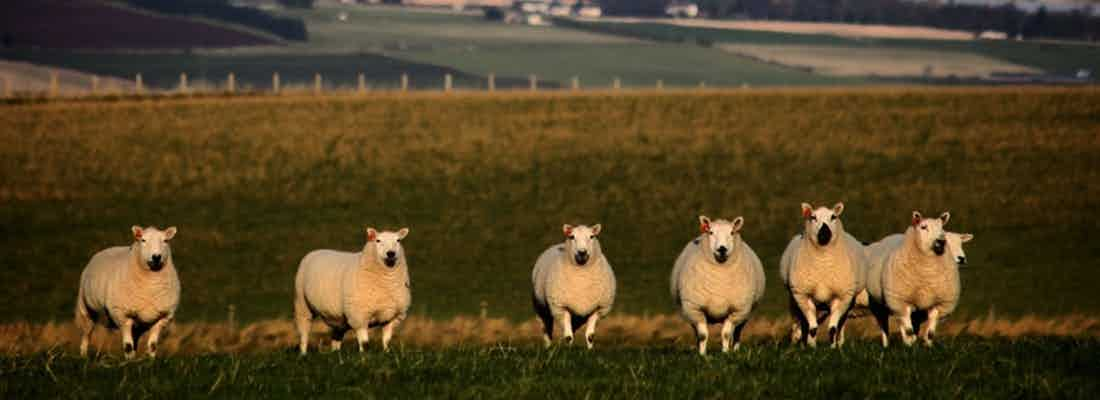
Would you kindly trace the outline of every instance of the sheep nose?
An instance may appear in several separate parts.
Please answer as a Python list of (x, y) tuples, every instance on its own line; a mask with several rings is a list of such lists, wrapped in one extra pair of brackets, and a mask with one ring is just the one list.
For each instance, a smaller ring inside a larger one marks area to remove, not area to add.
[(717, 249), (718, 253), (725, 255), (728, 251), (727, 247), (723, 246), (721, 246)]
[(587, 250), (578, 250), (577, 253), (577, 255), (582, 256), (587, 256), (588, 252)]
[(162, 259), (162, 255), (158, 254), (155, 254), (151, 256), (151, 261), (153, 261), (155, 263), (160, 263)]
[(963, 256), (959, 256), (958, 258), (957, 256), (957, 263), (961, 265), (965, 265), (967, 263), (966, 259), (967, 258)]
[(386, 252), (386, 256), (389, 258), (393, 258), (396, 257), (396, 252), (391, 250)]

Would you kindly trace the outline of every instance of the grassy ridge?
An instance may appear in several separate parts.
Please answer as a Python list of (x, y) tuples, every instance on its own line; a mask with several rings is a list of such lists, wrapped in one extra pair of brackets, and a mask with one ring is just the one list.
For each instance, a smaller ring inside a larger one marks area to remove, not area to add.
[(697, 233), (696, 215), (747, 217), (743, 235), (765, 262), (769, 286), (761, 311), (774, 316), (786, 310), (775, 268), (784, 243), (799, 229), (799, 202), (845, 202), (847, 230), (868, 241), (904, 229), (910, 210), (954, 213), (948, 228), (978, 235), (967, 249), (973, 268), (963, 273), (962, 315), (1097, 313), (1100, 303), (1092, 294), (1098, 248), (1088, 236), (1097, 229), (1100, 171), (1097, 167), (1100, 91), (1056, 89), (756, 91), (652, 94), (391, 96), (216, 99), (4, 106), (0, 116), (0, 269), (0, 298), (8, 300), (0, 321), (69, 319), (80, 271), (89, 256), (104, 246), (126, 244), (132, 223), (180, 226), (174, 249), (184, 286), (179, 320), (223, 320), (227, 304), (235, 304), (242, 320), (289, 317), (292, 277), (300, 257), (313, 248), (360, 249), (364, 226), (413, 228), (406, 245), (410, 259), (415, 314), (435, 318), (476, 313), (484, 300), (491, 316), (528, 319), (530, 268), (539, 251), (561, 239), (562, 222), (604, 223), (603, 245), (619, 278), (618, 314), (670, 313), (667, 274), (680, 248)]
[(165, 397), (207, 395), (222, 398), (298, 398), (325, 395), (396, 398), (454, 397), (467, 398), (712, 398), (716, 397), (773, 398), (856, 398), (879, 397), (902, 398), (1091, 398), (1099, 388), (1095, 378), (1100, 360), (1100, 341), (1067, 339), (981, 340), (962, 338), (948, 340), (936, 348), (892, 349), (885, 352), (872, 343), (859, 343), (839, 352), (826, 349), (811, 351), (770, 342), (745, 348), (735, 355), (715, 355), (705, 359), (681, 348), (615, 348), (586, 352), (576, 348), (544, 351), (528, 347), (459, 347), (440, 351), (400, 348), (386, 355), (372, 351), (364, 357), (350, 353), (312, 355), (306, 359), (287, 353), (246, 356), (207, 356), (171, 358), (153, 361), (122, 362), (113, 357), (84, 360), (55, 352), (20, 357), (0, 356), (0, 394), (6, 398), (81, 397)]

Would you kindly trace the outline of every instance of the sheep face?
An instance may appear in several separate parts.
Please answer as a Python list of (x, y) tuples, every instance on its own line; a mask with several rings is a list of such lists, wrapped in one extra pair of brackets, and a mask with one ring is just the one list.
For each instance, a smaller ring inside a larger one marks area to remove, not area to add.
[(920, 212), (914, 211), (912, 215), (912, 226), (917, 238), (917, 244), (921, 252), (933, 254), (937, 256), (942, 256), (946, 251), (947, 241), (944, 226), (950, 218), (950, 214), (946, 211), (938, 218), (923, 218)]
[(590, 259), (600, 256), (600, 248), (598, 240), (598, 236), (602, 228), (600, 224), (596, 224), (590, 227), (583, 225), (576, 226), (565, 224), (563, 227), (563, 232), (566, 237), (566, 246), (567, 254), (571, 255), (570, 259), (578, 266), (585, 266)]
[(172, 239), (177, 231), (177, 227), (170, 227), (162, 231), (152, 226), (144, 228), (135, 225), (131, 228), (136, 242), (139, 246), (141, 264), (153, 272), (160, 271), (171, 257), (171, 251), (168, 241)]
[(732, 221), (721, 219), (711, 221), (707, 216), (700, 216), (699, 219), (701, 232), (703, 233), (706, 244), (703, 251), (708, 252), (713, 261), (719, 264), (725, 263), (741, 241), (739, 232), (743, 224), (744, 218), (739, 216)]
[(802, 215), (804, 219), (804, 233), (803, 237), (808, 238), (815, 246), (824, 247), (837, 241), (843, 231), (843, 226), (841, 222), (840, 217), (844, 209), (843, 203), (839, 202), (832, 209), (821, 207), (814, 209), (809, 203), (802, 203)]
[(966, 254), (965, 253), (962, 244), (973, 239), (974, 235), (969, 233), (965, 233), (945, 232), (948, 250), (954, 255), (956, 264), (962, 266), (967, 264)]
[(373, 246), (373, 253), (378, 262), (390, 268), (396, 267), (399, 261), (404, 255), (401, 240), (407, 236), (409, 229), (403, 228), (396, 232), (388, 231), (384, 231), (380, 232), (368, 227), (367, 229), (368, 247)]

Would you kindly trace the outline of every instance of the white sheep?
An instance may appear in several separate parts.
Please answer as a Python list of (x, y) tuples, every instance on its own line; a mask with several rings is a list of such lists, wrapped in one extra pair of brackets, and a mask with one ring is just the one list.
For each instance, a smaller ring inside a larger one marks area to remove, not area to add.
[(722, 323), (721, 335), (722, 351), (729, 352), (731, 339), (735, 352), (740, 346), (741, 333), (751, 313), (764, 294), (765, 278), (762, 263), (750, 246), (743, 241), (739, 232), (745, 220), (740, 216), (731, 221), (720, 219), (712, 221), (705, 216), (699, 216), (701, 235), (688, 243), (675, 261), (670, 280), (671, 294), (683, 316), (695, 329), (700, 354), (705, 356), (709, 323)]
[(149, 357), (156, 357), (157, 346), (161, 333), (172, 321), (180, 300), (180, 284), (168, 242), (178, 232), (174, 226), (162, 231), (156, 228), (132, 226), (134, 241), (130, 246), (111, 247), (95, 254), (82, 272), (75, 308), (75, 323), (82, 331), (80, 354), (86, 356), (90, 339), (96, 325), (101, 324), (109, 328), (120, 328), (126, 358), (133, 358), (136, 352), (136, 343), (145, 331), (149, 332), (147, 347)]
[(573, 342), (574, 328), (586, 323), (585, 341), (588, 349), (592, 348), (596, 325), (599, 319), (611, 311), (616, 293), (616, 282), (614, 273), (601, 248), (598, 238), (601, 228), (600, 223), (590, 227), (582, 225), (574, 226), (566, 224), (562, 227), (566, 239), (564, 243), (553, 245), (539, 256), (532, 271), (533, 297), (534, 308), (544, 327), (544, 345), (550, 346), (555, 325), (560, 327), (564, 339), (568, 344)]
[(360, 353), (364, 351), (368, 340), (368, 328), (382, 326), (382, 348), (387, 350), (395, 328), (406, 318), (411, 302), (408, 268), (404, 250), (400, 242), (409, 232), (409, 228), (403, 228), (396, 232), (380, 231), (367, 227), (367, 242), (362, 251), (354, 253), (331, 250), (315, 250), (306, 255), (301, 261), (296, 275), (294, 308), (296, 327), (300, 337), (299, 352), (306, 355), (312, 319), (317, 315), (331, 328), (331, 345), (333, 351), (339, 351), (345, 333), (349, 330), (355, 331)]
[(839, 334), (854, 298), (864, 287), (867, 263), (862, 244), (846, 232), (839, 217), (844, 209), (843, 203), (838, 203), (831, 209), (820, 207), (815, 210), (810, 204), (802, 203), (802, 214), (804, 221), (803, 234), (793, 237), (783, 254), (780, 263), (781, 277), (790, 294), (790, 311), (796, 322), (792, 329), (792, 341), (803, 340), (812, 347), (816, 345), (819, 307), (828, 312), (828, 323), (831, 345), (835, 348), (844, 344)]
[(893, 317), (899, 320), (903, 342), (910, 346), (916, 339), (914, 319), (926, 319), (929, 323), (922, 336), (924, 343), (931, 346), (939, 320), (953, 312), (957, 305), (961, 289), (956, 259), (947, 248), (947, 239), (943, 228), (951, 216), (946, 211), (938, 218), (923, 218), (919, 212), (913, 211), (911, 223), (900, 240), (891, 238), (878, 245), (869, 246), (871, 266), (867, 288), (871, 310), (879, 325), (883, 347), (888, 346), (889, 318)]
[[(945, 231), (945, 236), (947, 240), (947, 251), (959, 269), (965, 268), (967, 261), (962, 244), (974, 239), (974, 235), (970, 233), (960, 233)], [(892, 234), (874, 243), (867, 244), (864, 247), (869, 263), (873, 253), (892, 246), (896, 246), (904, 240), (904, 234)], [(868, 315), (869, 309), (871, 305), (868, 291), (865, 289), (858, 294), (852, 311), (849, 315), (861, 317)], [(872, 264), (868, 267), (867, 282), (869, 288), (873, 282), (881, 282), (881, 269)], [(919, 324), (914, 319), (914, 327), (919, 329)], [(844, 330), (842, 328), (841, 335), (843, 341)]]

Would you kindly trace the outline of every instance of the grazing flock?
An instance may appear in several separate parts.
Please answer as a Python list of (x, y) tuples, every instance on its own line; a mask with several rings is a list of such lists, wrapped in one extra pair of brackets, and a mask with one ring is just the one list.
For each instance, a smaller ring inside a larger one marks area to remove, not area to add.
[[(803, 231), (791, 238), (777, 267), (788, 294), (792, 342), (815, 347), (819, 333), (827, 332), (831, 348), (843, 346), (846, 320), (861, 315), (872, 315), (880, 328), (882, 346), (889, 346), (889, 321), (899, 322), (902, 342), (910, 346), (918, 339), (931, 346), (939, 320), (954, 312), (960, 295), (959, 269), (967, 262), (961, 245), (974, 235), (946, 232), (949, 212), (930, 219), (915, 211), (905, 232), (891, 235), (873, 243), (861, 242), (846, 231), (841, 218), (845, 206), (840, 202), (831, 208), (801, 204)], [(397, 326), (406, 318), (411, 301), (408, 267), (402, 242), (410, 230), (383, 231), (367, 228), (367, 242), (359, 253), (320, 249), (303, 256), (296, 274), (293, 307), (301, 355), (307, 353), (312, 322), (317, 317), (331, 328), (331, 349), (338, 350), (346, 333), (353, 330), (361, 352), (366, 348), (369, 328), (381, 327), (381, 346), (386, 350)], [(137, 340), (148, 331), (148, 356), (155, 357), (161, 331), (172, 322), (180, 297), (180, 285), (169, 243), (178, 229), (133, 226), (133, 244), (101, 250), (90, 259), (81, 276), (75, 308), (76, 325), (82, 330), (80, 353), (86, 356), (91, 335), (97, 325), (120, 329), (126, 358), (135, 357)], [(700, 234), (687, 243), (671, 267), (670, 293), (684, 319), (695, 330), (698, 354), (706, 355), (710, 324), (719, 324), (722, 352), (739, 349), (742, 331), (765, 292), (765, 272), (761, 260), (740, 234), (746, 220), (740, 216), (730, 220), (699, 217)], [(533, 310), (542, 323), (544, 345), (551, 346), (557, 331), (562, 341), (572, 344), (576, 330), (584, 325), (585, 346), (593, 349), (598, 321), (612, 310), (616, 293), (616, 277), (599, 241), (602, 225), (564, 225), (562, 229), (565, 240), (546, 249), (537, 258), (531, 275)]]

